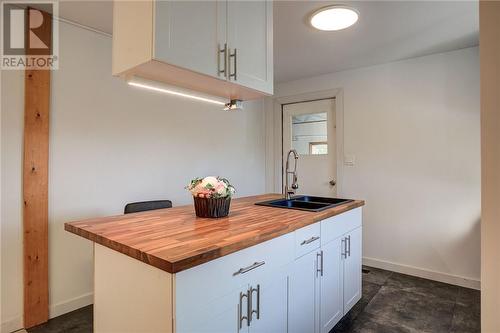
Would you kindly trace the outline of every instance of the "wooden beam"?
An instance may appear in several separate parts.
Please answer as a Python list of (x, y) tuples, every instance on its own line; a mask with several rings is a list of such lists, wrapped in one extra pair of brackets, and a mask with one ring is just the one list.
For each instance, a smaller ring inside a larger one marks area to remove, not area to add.
[[(23, 236), (24, 254), (24, 328), (29, 328), (48, 321), (48, 169), (49, 135), (50, 85), (51, 70), (25, 70), (25, 100), (23, 182), (23, 195), (24, 201), (23, 218), (24, 232)], [(49, 34), (49, 39), (52, 33), (50, 24), (48, 28), (44, 24), (43, 34)], [(44, 19), (51, 21), (50, 15), (44, 12)]]
[(500, 304), (500, 244), (499, 240), (500, 230), (500, 208), (499, 204), (500, 192), (500, 104), (500, 46), (499, 42), (500, 30), (500, 2), (481, 0), (479, 4), (480, 28), (480, 67), (481, 101), (481, 201), (482, 210), (481, 215), (481, 332), (499, 332), (500, 326), (500, 318), (499, 314)]

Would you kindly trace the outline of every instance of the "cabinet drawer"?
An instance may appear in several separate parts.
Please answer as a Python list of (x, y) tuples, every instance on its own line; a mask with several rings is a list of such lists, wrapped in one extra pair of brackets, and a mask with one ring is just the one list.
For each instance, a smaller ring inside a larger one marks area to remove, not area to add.
[(249, 283), (284, 269), (294, 258), (294, 241), (293, 232), (279, 237), (203, 264), (175, 274), (175, 293), (176, 315), (181, 316), (191, 313), (195, 310), (194, 307), (218, 298)]
[(321, 243), (322, 245), (327, 243), (362, 225), (362, 208), (360, 207), (321, 221)]
[(297, 258), (302, 256), (320, 247), (320, 242), (321, 228), (320, 223), (316, 223), (297, 230), (294, 232), (295, 242), (295, 257)]

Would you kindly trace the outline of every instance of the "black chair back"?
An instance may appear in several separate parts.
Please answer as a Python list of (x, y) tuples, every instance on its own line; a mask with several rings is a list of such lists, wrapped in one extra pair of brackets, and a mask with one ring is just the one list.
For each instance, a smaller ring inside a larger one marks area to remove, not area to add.
[(149, 201), (139, 202), (129, 203), (125, 206), (124, 213), (125, 214), (133, 213), (152, 210), (168, 208), (172, 208), (172, 202), (169, 200), (156, 200), (154, 201)]

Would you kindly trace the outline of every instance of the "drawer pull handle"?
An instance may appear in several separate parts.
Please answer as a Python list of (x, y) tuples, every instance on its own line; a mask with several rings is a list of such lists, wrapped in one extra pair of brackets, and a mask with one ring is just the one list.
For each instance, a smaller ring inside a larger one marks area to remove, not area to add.
[[(228, 76), (230, 80), (232, 79), (235, 81), (237, 81), (237, 49), (235, 48), (233, 53), (232, 54), (229, 48), (229, 56), (228, 54), (229, 60), (229, 74)], [(231, 72), (231, 58), (233, 58), (234, 68), (234, 70), (232, 74)]]
[(243, 274), (254, 269), (264, 265), (265, 263), (265, 261), (261, 261), (263, 262), (256, 262), (253, 264), (247, 267), (243, 268), (241, 268), (237, 271), (233, 273), (233, 276), (240, 275), (238, 274)]
[(320, 252), (316, 254), (317, 260), (317, 264), (316, 262), (317, 267), (316, 271), (316, 275), (317, 277), (319, 272), (322, 277), (323, 275), (323, 251), (320, 251)]
[[(239, 319), (239, 328), (242, 329), (243, 325), (243, 321), (246, 320), (247, 324), (247, 326), (250, 326), (250, 302), (249, 297), (250, 299), (250, 293), (248, 289), (247, 292), (248, 293), (244, 293), (240, 292), (239, 303), (238, 313)], [(247, 304), (247, 315), (243, 317), (243, 299), (246, 298)]]
[(347, 238), (347, 242), (346, 242), (347, 244), (346, 249), (347, 247), (346, 252), (346, 257), (349, 256), (350, 258), (351, 254), (351, 237), (350, 234)]
[(347, 259), (347, 238), (343, 238), (341, 241), (341, 257), (345, 259), (346, 257)]
[[(218, 62), (218, 74), (220, 77), (222, 73), (224, 77), (227, 77), (227, 43), (225, 43), (224, 46), (224, 48), (220, 48), (220, 46), (219, 45), (218, 54), (218, 58), (217, 56)], [(223, 69), (221, 69), (221, 53), (224, 56)]]
[[(258, 321), (260, 318), (260, 286), (258, 283), (257, 288), (250, 287), (250, 295), (251, 305), (250, 320), (252, 319), (254, 312)], [(255, 291), (257, 295), (257, 299), (256, 302), (257, 302), (256, 306), (256, 310), (253, 310), (253, 294)]]
[(314, 236), (306, 240), (304, 240), (299, 244), (302, 245), (306, 245), (311, 243), (319, 239), (321, 237), (317, 236)]

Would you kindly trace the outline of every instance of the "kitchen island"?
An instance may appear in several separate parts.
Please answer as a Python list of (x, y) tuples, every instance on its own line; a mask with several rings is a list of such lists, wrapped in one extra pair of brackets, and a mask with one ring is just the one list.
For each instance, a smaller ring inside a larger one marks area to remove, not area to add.
[(64, 229), (94, 242), (94, 332), (251, 332), (328, 332), (361, 297), (361, 208), (365, 202), (356, 200), (319, 212), (314, 212), (258, 206), (254, 203), (281, 197), (275, 193), (232, 200), (230, 216), (218, 219), (196, 218), (193, 205), (153, 211), (66, 223)]

